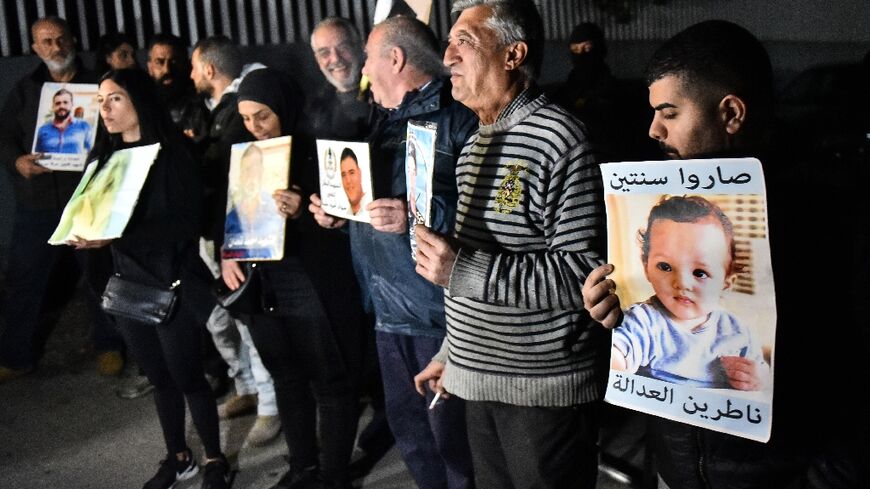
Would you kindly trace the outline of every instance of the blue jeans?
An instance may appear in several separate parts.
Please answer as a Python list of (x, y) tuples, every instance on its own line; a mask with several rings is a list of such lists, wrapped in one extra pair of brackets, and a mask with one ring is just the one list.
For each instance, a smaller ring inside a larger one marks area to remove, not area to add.
[(387, 419), (403, 458), (412, 476), (420, 489), (474, 488), (473, 471), (465, 424), (465, 401), (454, 396), (439, 402), (432, 411), (427, 408), (434, 394), (428, 391), (426, 397), (420, 396), (416, 391), (412, 378), (428, 365), (433, 356), (437, 353), (443, 340), (436, 338), (388, 333), (378, 331), (377, 344), (384, 387)]

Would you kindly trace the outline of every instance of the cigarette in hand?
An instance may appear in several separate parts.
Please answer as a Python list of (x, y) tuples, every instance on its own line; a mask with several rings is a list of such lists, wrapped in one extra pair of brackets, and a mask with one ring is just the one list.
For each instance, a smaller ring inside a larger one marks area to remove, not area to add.
[(436, 393), (428, 408), (430, 410), (434, 409), (437, 403), (441, 396), (441, 392), (436, 392)]

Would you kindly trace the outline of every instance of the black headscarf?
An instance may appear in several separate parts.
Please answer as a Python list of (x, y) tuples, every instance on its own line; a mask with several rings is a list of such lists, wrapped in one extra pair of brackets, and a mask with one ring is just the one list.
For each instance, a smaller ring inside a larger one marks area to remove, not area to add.
[(282, 72), (271, 68), (262, 68), (250, 72), (243, 79), (238, 89), (238, 101), (248, 100), (266, 105), (277, 115), (280, 121), (282, 135), (292, 135), (295, 131), (302, 104), (300, 93), (295, 84), (289, 76)]

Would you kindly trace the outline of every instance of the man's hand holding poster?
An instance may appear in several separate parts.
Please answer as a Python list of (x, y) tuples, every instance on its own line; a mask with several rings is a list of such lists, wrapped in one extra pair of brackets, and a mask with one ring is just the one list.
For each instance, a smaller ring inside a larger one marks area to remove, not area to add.
[(776, 314), (769, 246), (764, 182), (760, 163), (754, 159), (713, 159), (663, 162), (612, 163), (602, 165), (608, 226), (608, 261), (615, 266), (611, 277), (624, 314), (621, 324), (613, 330), (610, 373), (606, 398), (608, 402), (665, 418), (765, 442), (770, 436)]

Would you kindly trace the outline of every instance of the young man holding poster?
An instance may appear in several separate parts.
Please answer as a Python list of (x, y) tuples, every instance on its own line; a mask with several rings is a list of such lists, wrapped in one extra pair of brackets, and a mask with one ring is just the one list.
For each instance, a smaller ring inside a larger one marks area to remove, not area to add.
[[(777, 325), (773, 426), (770, 442), (762, 443), (654, 417), (649, 418), (659, 475), (671, 488), (736, 487), (860, 487), (858, 454), (867, 440), (867, 431), (848, 372), (858, 372), (859, 362), (868, 357), (864, 345), (844, 356), (842, 338), (862, 335), (860, 324), (851, 314), (855, 310), (841, 300), (827, 306), (813, 303), (801, 308), (801, 298), (813, 298), (806, 265), (809, 252), (816, 257), (843, 257), (837, 263), (837, 270), (851, 270), (851, 260), (859, 256), (853, 240), (843, 234), (855, 231), (845, 215), (854, 192), (833, 192), (821, 176), (805, 171), (798, 158), (782, 155), (781, 147), (772, 147), (772, 72), (768, 55), (759, 41), (745, 29), (725, 21), (709, 21), (694, 25), (673, 37), (656, 52), (647, 70), (650, 106), (656, 111), (649, 132), (669, 157), (679, 159), (734, 156), (756, 156), (765, 166), (771, 250), (776, 287)], [(583, 288), (584, 302), (592, 317), (609, 329), (621, 325), (622, 313), (613, 281), (605, 277), (614, 270), (608, 263), (591, 272)], [(810, 232), (808, 215), (826, 215), (824, 220), (814, 221)], [(852, 297), (848, 290), (834, 297)]]
[[(44, 17), (33, 23), (31, 30), (33, 41), (32, 48), (42, 61), (35, 71), (21, 79), (9, 93), (0, 120), (0, 161), (10, 170), (17, 202), (8, 256), (7, 291), (0, 304), (5, 327), (0, 326), (0, 382), (25, 374), (36, 367), (37, 359), (34, 342), (40, 313), (52, 272), (56, 265), (74, 255), (82, 272), (100, 269), (100, 273), (88, 273), (90, 311), (94, 326), (93, 337), (95, 349), (99, 352), (100, 372), (108, 374), (117, 374), (123, 365), (123, 341), (97, 305), (96, 292), (102, 292), (105, 281), (95, 277), (102, 274), (107, 281), (111, 265), (106, 250), (72, 252), (71, 248), (50, 246), (46, 242), (59, 221), (63, 209), (81, 178), (81, 172), (53, 171), (39, 164), (39, 155), (30, 152), (35, 134), (42, 85), (46, 82), (71, 83), (97, 83), (96, 75), (83, 67), (76, 54), (75, 41), (65, 20), (57, 17)], [(76, 280), (69, 280), (68, 287), (75, 287)]]

